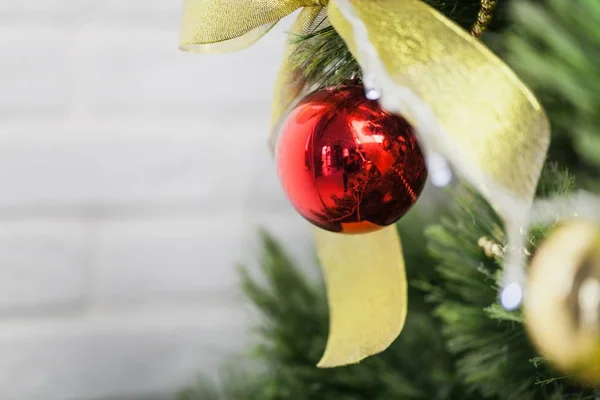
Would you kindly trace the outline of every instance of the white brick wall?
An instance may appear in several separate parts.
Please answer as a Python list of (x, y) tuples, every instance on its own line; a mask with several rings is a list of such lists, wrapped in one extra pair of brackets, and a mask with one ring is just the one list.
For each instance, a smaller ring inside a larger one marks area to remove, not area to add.
[(287, 242), (302, 261), (313, 262), (305, 223), (291, 211), (280, 191), (266, 145), (272, 84), (279, 65), (287, 21), (250, 49), (239, 53), (216, 56), (189, 55), (176, 50), (181, 1), (147, 0), (0, 0), (0, 400), (38, 400), (162, 398), (192, 381), (198, 373), (214, 374), (222, 360), (240, 350), (248, 339), (248, 318), (236, 287), (236, 263), (246, 260), (252, 265), (256, 250), (255, 226), (266, 225)]

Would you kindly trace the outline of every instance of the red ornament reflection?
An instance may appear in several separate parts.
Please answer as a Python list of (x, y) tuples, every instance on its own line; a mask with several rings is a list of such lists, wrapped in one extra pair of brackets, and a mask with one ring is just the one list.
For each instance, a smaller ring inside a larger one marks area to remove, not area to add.
[(362, 86), (354, 85), (335, 89), (324, 89), (308, 95), (293, 109), (284, 122), (279, 135), (276, 158), (279, 177), (288, 198), (299, 213), (313, 224), (329, 231), (348, 233), (361, 233), (373, 231), (394, 223), (405, 214), (416, 201), (426, 182), (427, 174), (424, 157), (417, 143), (412, 127), (401, 117), (387, 113), (374, 101), (366, 99)]

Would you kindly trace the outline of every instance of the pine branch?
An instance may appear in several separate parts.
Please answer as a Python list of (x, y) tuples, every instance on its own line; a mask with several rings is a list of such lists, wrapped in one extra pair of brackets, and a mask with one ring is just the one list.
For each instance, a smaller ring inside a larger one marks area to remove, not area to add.
[[(410, 307), (406, 325), (399, 339), (385, 352), (354, 366), (324, 370), (314, 367), (325, 346), (328, 316), (323, 286), (308, 280), (276, 241), (268, 235), (263, 234), (262, 284), (242, 269), (244, 292), (264, 317), (258, 327), (259, 345), (254, 353), (261, 368), (256, 373), (256, 365), (238, 361), (216, 384), (203, 381), (181, 393), (180, 400), (402, 400), (406, 399), (439, 400), (451, 398), (474, 399), (590, 400), (599, 395), (594, 390), (569, 386), (564, 377), (554, 375), (543, 359), (536, 355), (525, 334), (520, 312), (507, 312), (497, 304), (498, 281), (501, 277), (499, 260), (488, 257), (478, 243), (482, 235), (502, 245), (504, 240), (502, 224), (489, 205), (479, 196), (467, 188), (459, 188), (448, 216), (428, 230), (430, 252), (439, 260), (439, 265), (426, 255), (418, 228), (427, 223), (414, 213), (401, 222), (400, 228), (405, 244), (410, 286)], [(574, 187), (573, 179), (554, 165), (544, 170), (537, 196), (546, 197), (567, 193)], [(541, 227), (532, 232), (532, 239), (543, 237), (550, 227)], [(430, 302), (424, 301), (424, 291)]]
[(292, 57), (292, 63), (295, 68), (303, 72), (305, 78), (310, 85), (315, 85), (319, 87), (330, 87), (337, 86), (353, 78), (361, 79), (361, 71), (357, 62), (347, 47), (345, 43), (333, 28), (330, 26), (306, 35), (299, 35), (291, 39), (293, 42), (299, 45)]
[[(431, 306), (422, 300), (422, 293), (411, 288), (411, 305), (406, 325), (402, 335), (386, 352), (357, 365), (334, 369), (319, 369), (315, 367), (324, 349), (328, 328), (328, 310), (323, 286), (307, 280), (305, 275), (292, 261), (277, 242), (265, 234), (263, 238), (263, 252), (261, 264), (261, 279), (257, 280), (242, 269), (242, 282), (246, 295), (263, 317), (258, 327), (259, 344), (253, 353), (264, 369), (264, 373), (254, 375), (247, 372), (257, 367), (248, 365), (249, 359), (238, 363), (228, 372), (222, 374), (220, 383), (208, 383), (204, 380), (181, 393), (180, 400), (389, 400), (395, 399), (440, 400), (451, 398), (470, 399), (456, 383), (450, 358), (443, 344), (439, 323), (432, 317)], [(408, 273), (414, 276), (433, 269), (433, 261), (425, 255), (422, 239), (416, 234), (410, 247), (421, 263)], [(237, 376), (253, 378), (237, 380)], [(414, 215), (411, 227), (417, 222)]]
[[(484, 199), (471, 190), (464, 188), (459, 191), (455, 204), (451, 208), (450, 216), (428, 230), (430, 252), (440, 261), (437, 270), (440, 280), (434, 284), (438, 289), (430, 298), (436, 305), (435, 313), (443, 322), (448, 349), (455, 355), (457, 372), (463, 383), (484, 398), (533, 400), (544, 399), (592, 399), (598, 394), (591, 390), (571, 387), (564, 379), (554, 376), (544, 363), (531, 363), (537, 356), (529, 342), (524, 329), (521, 312), (507, 312), (496, 302), (501, 272), (501, 260), (487, 256), (479, 244), (479, 238), (485, 237), (502, 246), (505, 240), (501, 221)], [(538, 196), (547, 197), (566, 193), (573, 189), (574, 183), (570, 176), (553, 165), (545, 169), (539, 187)], [(542, 227), (532, 232), (532, 242), (541, 243), (541, 238), (552, 227)]]

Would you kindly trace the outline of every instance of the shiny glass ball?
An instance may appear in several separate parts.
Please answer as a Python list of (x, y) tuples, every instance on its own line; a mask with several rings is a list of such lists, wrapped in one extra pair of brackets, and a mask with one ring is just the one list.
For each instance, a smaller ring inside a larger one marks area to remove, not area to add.
[(425, 184), (427, 177), (425, 159), (420, 149), (411, 125), (402, 117), (388, 113), (379, 106), (378, 102), (366, 98), (362, 86), (353, 84), (336, 88), (319, 90), (308, 95), (297, 104), (282, 124), (279, 132), (276, 153), (277, 170), (283, 188), (291, 203), (301, 215), (316, 226), (333, 232), (352, 233), (363, 233), (373, 231), (394, 223), (406, 213), (417, 200)]

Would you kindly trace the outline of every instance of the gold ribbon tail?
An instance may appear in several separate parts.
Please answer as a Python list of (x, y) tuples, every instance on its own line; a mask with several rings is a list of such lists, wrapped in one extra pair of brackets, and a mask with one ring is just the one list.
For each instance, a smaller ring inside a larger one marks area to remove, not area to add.
[(395, 226), (391, 226), (382, 230), (364, 235), (342, 235), (317, 229), (315, 233), (318, 254), (325, 276), (330, 314), (330, 328), (326, 351), (317, 366), (325, 368), (357, 363), (366, 357), (382, 352), (398, 337), (404, 325), (407, 312), (407, 285), (404, 260), (400, 243), (400, 239)]

